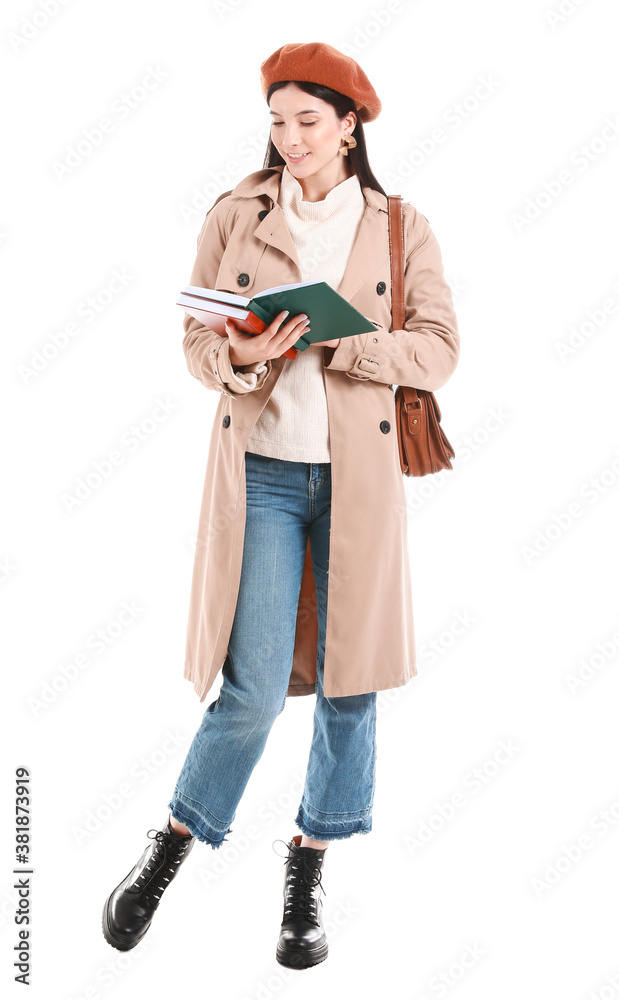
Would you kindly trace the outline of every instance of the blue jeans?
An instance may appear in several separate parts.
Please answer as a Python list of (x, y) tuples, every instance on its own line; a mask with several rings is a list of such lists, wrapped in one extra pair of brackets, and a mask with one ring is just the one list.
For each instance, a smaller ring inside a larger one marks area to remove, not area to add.
[(292, 664), (297, 610), (308, 535), (316, 587), (318, 626), (317, 682), (312, 737), (303, 793), (295, 821), (301, 831), (316, 840), (340, 839), (371, 831), (376, 759), (376, 692), (327, 699), (323, 691), (331, 500), (331, 463), (309, 463), (281, 460), (246, 451), (246, 521), (240, 586), (219, 695), (206, 709), (181, 770), (168, 809), (198, 839), (217, 848), (226, 840), (239, 802), (253, 770), (262, 755), (274, 720), (284, 710)]

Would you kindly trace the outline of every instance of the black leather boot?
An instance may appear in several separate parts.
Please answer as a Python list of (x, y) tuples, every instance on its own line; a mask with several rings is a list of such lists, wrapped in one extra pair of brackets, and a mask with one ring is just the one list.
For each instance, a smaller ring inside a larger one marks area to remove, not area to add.
[(284, 887), (284, 913), (276, 953), (277, 962), (291, 968), (301, 969), (315, 965), (325, 960), (328, 954), (328, 946), (322, 920), (322, 901), (319, 892), (326, 894), (321, 883), (322, 868), (327, 847), (322, 850), (300, 846), (302, 835), (297, 835), (286, 845), (289, 850), (286, 862), (286, 873)]
[(163, 893), (178, 871), (182, 863), (190, 853), (196, 839), (193, 835), (181, 836), (171, 828), (169, 817), (165, 825), (160, 831), (150, 830), (146, 834), (155, 842), (146, 848), (136, 864), (122, 882), (112, 891), (103, 908), (102, 925), (104, 935), (109, 944), (121, 951), (127, 951), (136, 946), (148, 930)]

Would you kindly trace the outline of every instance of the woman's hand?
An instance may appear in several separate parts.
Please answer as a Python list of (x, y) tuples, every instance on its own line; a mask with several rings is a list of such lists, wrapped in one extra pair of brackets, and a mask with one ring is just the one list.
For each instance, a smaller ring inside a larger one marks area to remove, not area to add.
[(286, 322), (282, 322), (289, 313), (285, 310), (277, 314), (273, 322), (257, 335), (247, 334), (237, 329), (233, 321), (228, 319), (224, 325), (230, 341), (229, 354), (231, 364), (238, 366), (243, 366), (279, 357), (294, 344), (309, 325), (307, 314), (298, 314)]
[(335, 348), (340, 344), (341, 338), (327, 340), (320, 342), (315, 342), (310, 346), (326, 346), (330, 347)]

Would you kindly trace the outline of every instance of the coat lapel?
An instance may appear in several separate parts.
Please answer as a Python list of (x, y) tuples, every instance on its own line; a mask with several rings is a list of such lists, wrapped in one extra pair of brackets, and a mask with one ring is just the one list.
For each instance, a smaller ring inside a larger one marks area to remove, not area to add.
[[(388, 268), (388, 235), (386, 227), (386, 220), (380, 209), (373, 208), (371, 204), (367, 203), (359, 227), (338, 292), (343, 298), (350, 301), (384, 262), (386, 256)], [(364, 188), (364, 193), (372, 189)]]
[(292, 236), (287, 226), (282, 208), (275, 198), (273, 206), (266, 217), (260, 222), (254, 232), (254, 236), (288, 256), (298, 272), (297, 281), (302, 281), (300, 262)]
[[(356, 293), (386, 260), (388, 266), (388, 256), (387, 201), (381, 193), (368, 186), (363, 186), (362, 190), (366, 203), (365, 209), (338, 292), (345, 300), (350, 301)], [(269, 200), (270, 211), (254, 230), (254, 236), (289, 257), (297, 272), (297, 281), (302, 281), (300, 263), (294, 242), (285, 220), (284, 214), (278, 200), (283, 164), (254, 172), (242, 180), (231, 193), (237, 196), (249, 198), (266, 195)]]

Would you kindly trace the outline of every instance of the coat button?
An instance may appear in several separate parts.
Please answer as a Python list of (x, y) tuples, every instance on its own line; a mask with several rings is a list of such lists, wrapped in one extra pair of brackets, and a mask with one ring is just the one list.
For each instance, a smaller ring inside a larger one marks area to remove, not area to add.
[(377, 284), (376, 289), (377, 293), (380, 295), (384, 294), (386, 290), (386, 283), (383, 281), (381, 281)]
[(247, 286), (250, 280), (248, 274), (243, 272), (238, 275), (237, 279), (237, 283), (241, 286)]
[(389, 433), (391, 428), (390, 422), (387, 420), (383, 420), (380, 424), (380, 428), (383, 433)]
[(262, 210), (258, 213), (258, 217), (260, 221), (263, 221), (265, 217), (269, 214), (269, 210), (265, 209), (266, 210)]
[(224, 428), (228, 427), (230, 423), (230, 415), (225, 415), (222, 422)]

